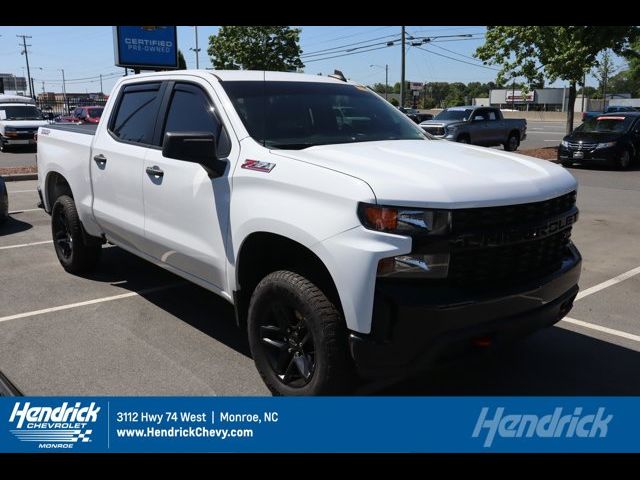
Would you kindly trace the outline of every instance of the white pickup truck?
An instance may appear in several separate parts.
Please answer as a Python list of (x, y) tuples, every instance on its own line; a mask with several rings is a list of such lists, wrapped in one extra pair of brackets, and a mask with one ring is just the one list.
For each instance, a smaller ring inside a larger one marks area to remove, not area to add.
[[(55, 250), (64, 269), (75, 274), (97, 267), (103, 242), (109, 242), (216, 293), (234, 305), (239, 326), (246, 327), (255, 364), (268, 387), (277, 395), (332, 394), (348, 391), (355, 375), (384, 378), (416, 373), (444, 358), (507, 341), (558, 322), (571, 308), (578, 289), (581, 259), (569, 236), (577, 218), (575, 179), (560, 166), (525, 156), (433, 139), (403, 114), (363, 86), (334, 77), (257, 71), (181, 71), (127, 76), (117, 82), (98, 126), (52, 126), (38, 129), (38, 182), (45, 210), (51, 213)], [(213, 320), (216, 312), (201, 312)]]

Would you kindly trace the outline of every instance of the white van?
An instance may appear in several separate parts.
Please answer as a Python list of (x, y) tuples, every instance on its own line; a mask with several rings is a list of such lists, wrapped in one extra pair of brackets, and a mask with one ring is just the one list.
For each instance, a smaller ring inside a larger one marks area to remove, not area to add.
[(8, 146), (19, 145), (34, 145), (36, 141), (35, 136), (39, 127), (50, 123), (45, 119), (41, 111), (36, 106), (34, 100), (28, 97), (13, 95), (0, 95), (0, 151), (6, 151)]

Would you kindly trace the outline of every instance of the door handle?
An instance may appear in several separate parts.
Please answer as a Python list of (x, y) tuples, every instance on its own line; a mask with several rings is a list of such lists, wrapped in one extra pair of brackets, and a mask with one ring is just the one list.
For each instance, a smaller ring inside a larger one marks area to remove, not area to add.
[(164, 171), (157, 166), (152, 166), (154, 167), (146, 167), (146, 173), (153, 176), (161, 177), (164, 175)]
[(93, 157), (93, 160), (100, 166), (104, 166), (106, 163), (107, 162), (107, 158), (103, 155), (102, 154), (98, 154)]

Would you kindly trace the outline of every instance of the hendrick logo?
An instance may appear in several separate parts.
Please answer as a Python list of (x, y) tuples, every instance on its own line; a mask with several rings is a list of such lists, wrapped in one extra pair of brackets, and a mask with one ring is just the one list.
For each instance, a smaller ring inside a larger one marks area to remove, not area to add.
[(92, 426), (98, 419), (98, 413), (102, 409), (92, 402), (84, 407), (81, 402), (77, 402), (72, 406), (65, 402), (58, 406), (32, 406), (31, 402), (16, 402), (9, 418), (12, 434), (19, 440), (23, 442), (34, 442), (38, 444), (38, 448), (73, 448), (78, 443), (86, 443), (91, 442)]
[(478, 438), (486, 429), (486, 435), (483, 447), (491, 447), (496, 436), (503, 438), (530, 438), (534, 437), (543, 438), (570, 438), (574, 437), (583, 438), (607, 437), (609, 423), (613, 418), (612, 414), (605, 416), (605, 408), (601, 407), (593, 414), (583, 415), (582, 408), (577, 406), (572, 413), (563, 415), (563, 407), (558, 407), (550, 414), (542, 416), (527, 414), (514, 414), (504, 415), (505, 407), (496, 408), (493, 418), (489, 418), (489, 408), (483, 407), (471, 437)]

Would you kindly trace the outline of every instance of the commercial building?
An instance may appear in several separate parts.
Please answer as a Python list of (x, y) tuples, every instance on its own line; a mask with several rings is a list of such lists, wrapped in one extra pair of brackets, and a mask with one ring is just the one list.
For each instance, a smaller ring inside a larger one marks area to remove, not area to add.
[(569, 88), (542, 88), (540, 89), (533, 89), (527, 92), (524, 92), (518, 89), (499, 89), (491, 90), (489, 99), (490, 105), (496, 107), (504, 109), (513, 109), (527, 111), (552, 111), (565, 112), (567, 108), (569, 96)]
[(24, 95), (25, 93), (28, 94), (27, 82), (25, 77), (18, 77), (12, 74), (6, 73), (0, 73), (0, 93), (15, 94)]

